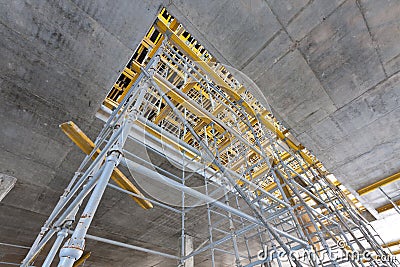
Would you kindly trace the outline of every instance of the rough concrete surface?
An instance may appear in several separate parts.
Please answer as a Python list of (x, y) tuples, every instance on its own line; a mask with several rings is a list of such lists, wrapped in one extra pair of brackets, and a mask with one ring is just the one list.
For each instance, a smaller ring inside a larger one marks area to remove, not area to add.
[[(0, 117), (2, 124), (0, 131), (0, 172), (17, 178), (16, 185), (0, 204), (0, 241), (29, 246), (83, 157), (82, 153), (57, 128), (60, 123), (73, 119), (91, 138), (95, 136), (101, 124), (94, 116), (105, 96), (155, 17), (161, 5), (165, 6), (221, 61), (241, 70), (255, 80), (279, 118), (348, 187), (354, 190), (399, 171), (400, 141), (399, 109), (400, 79), (400, 2), (396, 0), (265, 0), (199, 1), (195, 0), (149, 1), (18, 0), (14, 1), (0, 0)], [(127, 196), (108, 190), (90, 233), (177, 254), (179, 226), (173, 218), (157, 209), (144, 211), (133, 204)], [(88, 247), (93, 253), (86, 266), (174, 266), (175, 262), (143, 253), (130, 251), (88, 241)], [(19, 262), (27, 250), (0, 246), (0, 261)], [(364, 198), (373, 208), (387, 202), (379, 195)], [(196, 260), (196, 266), (210, 266), (205, 258)], [(197, 226), (195, 214), (187, 223), (195, 230)], [(390, 192), (399, 189), (396, 184), (386, 189)], [(219, 266), (231, 266), (229, 259)]]

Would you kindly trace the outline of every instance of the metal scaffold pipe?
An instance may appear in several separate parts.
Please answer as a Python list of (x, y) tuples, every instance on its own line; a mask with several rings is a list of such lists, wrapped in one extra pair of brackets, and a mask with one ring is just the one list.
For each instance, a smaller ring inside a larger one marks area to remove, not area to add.
[(88, 229), (93, 219), (95, 213), (102, 197), (115, 166), (117, 166), (119, 161), (120, 152), (114, 150), (107, 158), (105, 164), (104, 169), (97, 183), (87, 204), (71, 237), (60, 250), (60, 262), (57, 267), (73, 267), (74, 262), (79, 259), (82, 255), (85, 247), (85, 237)]
[[(264, 226), (264, 224), (254, 217), (234, 208), (219, 201), (192, 188), (188, 187), (161, 174), (157, 172), (147, 168), (133, 161), (126, 160), (128, 168), (133, 171), (155, 180), (163, 184), (174, 188), (184, 192), (187, 194), (197, 198), (205, 203), (211, 203), (216, 206), (224, 210), (232, 213), (247, 220), (260, 226)], [(293, 240), (307, 247), (308, 243), (288, 234), (273, 227), (273, 230), (284, 236)]]

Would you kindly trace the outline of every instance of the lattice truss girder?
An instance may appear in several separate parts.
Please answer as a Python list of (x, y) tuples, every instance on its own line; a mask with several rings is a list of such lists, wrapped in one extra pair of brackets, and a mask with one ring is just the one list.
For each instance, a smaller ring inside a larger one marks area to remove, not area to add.
[[(32, 264), (53, 235), (57, 237), (43, 265), (49, 267), (61, 245), (59, 266), (71, 266), (80, 258), (85, 247), (86, 238), (156, 254), (174, 259), (180, 264), (193, 257), (210, 257), (212, 267), (222, 258), (229, 257), (236, 266), (291, 266), (381, 266), (378, 258), (389, 253), (380, 246), (380, 238), (362, 217), (358, 209), (328, 176), (321, 163), (293, 139), (276, 119), (227, 68), (217, 62), (183, 27), (176, 19), (163, 10), (112, 89), (98, 115), (107, 121), (94, 143), (90, 143), (88, 153), (54, 210), (46, 222), (22, 265), (27, 266)], [(170, 211), (180, 218), (182, 243), (179, 255), (172, 255), (90, 235), (87, 232), (106, 186), (131, 195), (145, 209), (156, 205)], [(154, 192), (163, 193), (168, 200), (168, 194), (181, 196), (178, 202), (159, 201), (150, 194), (145, 196), (125, 179), (117, 168), (120, 163), (128, 167), (133, 175), (138, 174), (152, 181)], [(204, 233), (199, 233), (199, 246), (192, 251), (185, 251), (186, 221), (192, 212), (208, 223)], [(154, 164), (138, 151), (137, 147), (145, 148), (179, 167), (180, 172)], [(336, 250), (358, 252), (369, 251), (373, 257), (359, 261), (355, 259), (336, 259), (329, 251)], [(294, 257), (288, 262), (277, 256), (279, 251), (292, 252), (314, 251), (320, 257), (308, 258)], [(81, 207), (84, 199), (91, 195), (85, 207)], [(259, 256), (260, 249), (267, 255), (263, 260)], [(117, 182), (117, 186), (108, 182), (110, 177)], [(201, 189), (188, 186), (192, 184), (201, 185)], [(386, 266), (397, 266), (395, 262), (388, 262)], [(338, 242), (344, 242), (345, 246), (338, 248)], [(196, 209), (204, 209), (201, 214), (196, 214)]]

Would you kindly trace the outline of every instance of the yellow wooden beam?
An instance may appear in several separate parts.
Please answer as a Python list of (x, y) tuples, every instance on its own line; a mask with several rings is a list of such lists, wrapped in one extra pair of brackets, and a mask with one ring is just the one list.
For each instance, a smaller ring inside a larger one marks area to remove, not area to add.
[[(71, 121), (63, 123), (59, 126), (63, 131), (83, 152), (88, 155), (91, 153), (95, 146), (95, 145), (77, 125)], [(116, 182), (118, 186), (125, 190), (129, 191), (138, 195), (143, 196), (143, 195), (135, 185), (117, 168), (115, 168), (110, 178)], [(137, 197), (131, 196), (142, 208), (147, 209), (153, 208), (153, 205), (148, 201)], [(95, 159), (101, 153), (100, 149), (96, 149), (98, 150), (93, 154), (92, 159)]]
[[(202, 120), (208, 125), (211, 121), (210, 116), (203, 110), (199, 107), (197, 107), (192, 104), (186, 100), (186, 99), (170, 88), (168, 84), (164, 84), (166, 82), (160, 79), (159, 78), (157, 74), (154, 78), (155, 81), (165, 93), (169, 95), (172, 99), (184, 107), (192, 113)], [(221, 133), (223, 133), (225, 130), (222, 126), (214, 122), (214, 126), (217, 131)]]
[(308, 164), (312, 165), (316, 163), (316, 162), (313, 161), (310, 156), (308, 156), (305, 152), (301, 151), (300, 146), (298, 146), (295, 144), (289, 139), (270, 121), (265, 118), (266, 117), (260, 114), (259, 117), (260, 121), (264, 124), (265, 127), (271, 131), (275, 132), (278, 138), (286, 142), (286, 143), (289, 147), (295, 151), (298, 151), (302, 157)]
[(391, 242), (390, 242), (382, 245), (383, 248), (386, 248), (398, 245), (400, 245), (400, 240), (395, 241)]
[[(171, 107), (167, 105), (159, 112), (159, 113), (154, 120), (154, 123), (157, 124), (168, 115), (168, 114), (171, 110)], [(182, 88), (182, 92), (186, 93), (198, 82), (187, 82)], [(166, 93), (168, 94), (166, 95), (171, 96), (171, 94), (172, 90), (169, 92)], [(179, 103), (174, 100), (171, 101), (175, 104), (175, 105)]]
[(73, 265), (73, 267), (77, 267), (82, 265), (91, 255), (91, 252), (85, 252)]
[[(230, 87), (219, 75), (188, 46), (172, 31), (164, 21), (159, 19), (156, 23), (157, 26), (161, 32), (166, 33), (171, 36), (168, 38), (176, 45), (183, 50), (184, 54), (185, 53), (200, 65), (203, 70), (207, 72), (220, 87), (223, 91), (229, 95), (234, 101), (242, 100), (241, 96)], [(242, 104), (248, 114), (255, 116), (255, 112), (246, 101), (242, 101)]]
[[(381, 213), (394, 208), (395, 207), (391, 204), (393, 203), (390, 203), (386, 204), (377, 208), (376, 209), (378, 213)], [(398, 206), (400, 206), (400, 200), (398, 200), (396, 201), (393, 202)]]
[(378, 188), (392, 183), (400, 180), (400, 172), (398, 172), (388, 177), (369, 185), (358, 190), (357, 189), (357, 193), (361, 196), (371, 192), (378, 189)]
[(158, 49), (161, 45), (164, 39), (164, 35), (163, 34), (159, 40), (158, 40), (156, 44), (153, 48), (149, 53), (148, 56), (150, 58), (152, 58), (157, 51)]

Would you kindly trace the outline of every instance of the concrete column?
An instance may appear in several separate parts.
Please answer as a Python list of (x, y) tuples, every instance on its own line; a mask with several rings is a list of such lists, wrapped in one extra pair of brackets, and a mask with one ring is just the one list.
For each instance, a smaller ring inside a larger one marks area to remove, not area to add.
[[(193, 252), (194, 248), (193, 241), (193, 237), (188, 235), (185, 235), (185, 256), (186, 256)], [(184, 267), (194, 267), (194, 257), (191, 257), (186, 260), (184, 264)]]

